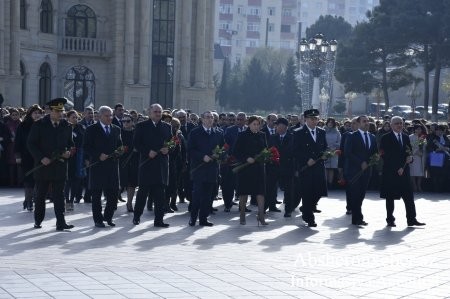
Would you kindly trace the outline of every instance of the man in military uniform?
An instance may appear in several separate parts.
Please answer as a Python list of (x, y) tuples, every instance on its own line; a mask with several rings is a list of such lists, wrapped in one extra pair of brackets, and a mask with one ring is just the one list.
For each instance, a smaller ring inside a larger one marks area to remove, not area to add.
[(41, 228), (41, 224), (45, 216), (45, 199), (50, 185), (56, 220), (56, 230), (61, 231), (75, 227), (66, 223), (64, 215), (64, 197), (63, 192), (64, 186), (67, 176), (67, 160), (70, 156), (70, 149), (74, 146), (72, 138), (72, 129), (66, 120), (62, 119), (64, 108), (64, 104), (68, 101), (64, 98), (57, 98), (47, 103), (50, 109), (50, 113), (32, 125), (27, 144), (35, 162), (35, 167), (45, 165), (33, 173), (35, 179), (37, 192), (35, 200), (35, 221), (34, 228)]
[(327, 144), (325, 136), (325, 131), (317, 126), (319, 113), (318, 109), (311, 109), (304, 112), (305, 124), (301, 129), (294, 131), (293, 146), (293, 150), (296, 166), (296, 176), (298, 177), (300, 192), (303, 202), (301, 210), (303, 220), (307, 223), (309, 227), (316, 227), (314, 212), (321, 212), (317, 208), (318, 201), (323, 196), (327, 196), (327, 188), (325, 174), (324, 161), (320, 158), (327, 149)]

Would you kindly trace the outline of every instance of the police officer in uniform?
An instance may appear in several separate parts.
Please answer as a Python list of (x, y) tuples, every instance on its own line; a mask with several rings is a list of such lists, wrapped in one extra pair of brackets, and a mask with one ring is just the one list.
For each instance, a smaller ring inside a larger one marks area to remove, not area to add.
[(68, 101), (64, 98), (57, 98), (47, 103), (51, 113), (33, 124), (27, 142), (30, 152), (33, 156), (35, 167), (44, 165), (33, 173), (36, 184), (35, 213), (34, 214), (35, 221), (34, 228), (39, 229), (45, 216), (45, 199), (50, 186), (51, 186), (51, 197), (53, 201), (56, 220), (56, 230), (61, 231), (75, 227), (66, 223), (64, 215), (64, 196), (63, 194), (64, 184), (67, 178), (68, 165), (67, 160), (70, 156), (70, 150), (74, 145), (72, 138), (72, 129), (67, 121), (62, 118), (64, 110), (64, 105)]

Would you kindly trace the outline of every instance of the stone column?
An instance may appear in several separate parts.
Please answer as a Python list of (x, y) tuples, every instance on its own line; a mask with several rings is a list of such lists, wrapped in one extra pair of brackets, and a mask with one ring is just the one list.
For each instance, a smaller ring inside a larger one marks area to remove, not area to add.
[(196, 57), (195, 62), (196, 60), (195, 75), (195, 87), (200, 88), (205, 88), (205, 65), (206, 43), (206, 0), (197, 0), (197, 15), (196, 38)]
[(207, 10), (208, 14), (208, 22), (207, 26), (209, 33), (207, 40), (208, 50), (208, 67), (207, 65), (208, 72), (207, 76), (208, 87), (210, 88), (214, 88), (214, 82), (213, 78), (214, 74), (214, 39), (215, 17), (215, 10), (216, 4), (212, 1), (209, 2), (209, 7)]
[(20, 76), (20, 0), (11, 0), (10, 14), (11, 18), (11, 35), (10, 56), (10, 74)]
[(0, 1), (0, 75), (4, 75), (5, 73), (5, 53), (4, 55), (5, 47), (5, 20), (4, 22), (5, 16), (5, 1)]
[(184, 87), (190, 87), (191, 57), (191, 34), (192, 8), (192, 4), (193, 6), (192, 0), (184, 0), (182, 3), (182, 32), (181, 36), (182, 40), (181, 49), (181, 61), (180, 65), (181, 73), (181, 85)]
[(135, 0), (127, 0), (125, 7), (126, 11), (125, 22), (125, 66), (125, 82), (128, 84), (134, 84), (134, 63), (135, 45), (134, 47), (135, 39), (134, 31), (135, 21)]
[(150, 65), (149, 62), (150, 54), (149, 50), (150, 44), (150, 0), (141, 0), (140, 15), (141, 15), (140, 30), (140, 37), (139, 60), (139, 83), (142, 85), (149, 85), (149, 69)]

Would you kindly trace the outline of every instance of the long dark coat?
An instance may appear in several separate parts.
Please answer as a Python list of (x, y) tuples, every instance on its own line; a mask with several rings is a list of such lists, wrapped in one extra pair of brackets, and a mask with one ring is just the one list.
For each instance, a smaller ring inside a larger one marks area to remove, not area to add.
[[(96, 124), (89, 126), (86, 130), (84, 138), (83, 147), (85, 153), (89, 159), (89, 163), (92, 164), (98, 161), (101, 154), (110, 155), (122, 145), (121, 132), (120, 128), (112, 124), (109, 135), (106, 134), (100, 122), (96, 123)], [(90, 167), (89, 172), (89, 187), (91, 190), (120, 189), (119, 170), (119, 164), (118, 159), (110, 158)]]
[[(27, 140), (33, 124), (33, 120), (30, 119), (21, 123), (20, 123), (17, 129), (16, 133), (15, 142), (14, 146), (15, 146), (14, 150), (17, 156), (21, 157), (21, 167), (24, 174), (26, 173), (34, 167), (34, 162), (33, 157), (30, 152), (27, 146)], [(24, 177), (24, 184), (29, 183), (34, 184), (34, 179), (32, 175)]]
[[(66, 120), (62, 119), (59, 123), (58, 127), (55, 128), (51, 122), (49, 114), (43, 118), (35, 122), (32, 127), (29, 135), (27, 141), (28, 148), (33, 157), (35, 166), (41, 165), (41, 160), (45, 157), (51, 159), (74, 146), (72, 138), (72, 128)], [(53, 180), (57, 181), (62, 180), (66, 180), (67, 176), (67, 160), (62, 161), (59, 159), (54, 162), (34, 172), (34, 180)]]
[(209, 135), (202, 126), (199, 126), (191, 131), (188, 141), (188, 153), (191, 160), (191, 177), (193, 181), (199, 181), (213, 183), (217, 183), (219, 172), (219, 165), (216, 161), (212, 161), (202, 165), (204, 156), (207, 155), (211, 156), (215, 147), (217, 146), (222, 147), (224, 143), (222, 134), (218, 129), (214, 128), (211, 129), (211, 134)]
[[(134, 148), (140, 153), (140, 162), (138, 176), (138, 186), (148, 186), (156, 184), (162, 184), (166, 186), (168, 185), (169, 173), (169, 155), (164, 155), (160, 153), (160, 149), (164, 147), (164, 143), (170, 141), (172, 137), (171, 127), (169, 124), (159, 121), (155, 126), (152, 120), (146, 120), (136, 125), (134, 140)], [(149, 152), (152, 150), (159, 154), (154, 158), (149, 160)]]
[[(129, 151), (120, 158), (120, 181), (122, 187), (136, 187), (138, 182), (138, 175), (139, 155), (133, 147), (133, 143), (134, 129), (129, 131), (122, 129), (121, 133), (122, 137), (123, 145), (128, 147)], [(123, 167), (125, 160), (128, 160), (127, 164)]]
[(316, 164), (301, 171), (302, 168), (307, 165), (307, 162), (310, 158), (314, 160), (318, 160), (328, 148), (325, 136), (325, 130), (316, 127), (316, 142), (312, 137), (306, 125), (294, 131), (293, 146), (293, 152), (295, 161), (296, 174), (299, 178), (300, 189), (302, 197), (319, 198), (327, 195), (327, 186), (325, 173), (324, 160), (319, 160)]
[[(261, 195), (265, 194), (265, 165), (257, 162), (256, 162), (239, 171), (237, 174), (237, 188), (236, 188), (238, 195)], [(246, 130), (237, 135), (237, 139), (234, 146), (233, 153), (234, 156), (238, 162), (245, 163), (248, 158), (255, 158), (263, 149), (267, 147), (266, 135), (262, 132), (253, 133), (248, 127)]]
[(292, 179), (294, 173), (293, 154), (292, 149), (293, 135), (288, 131), (285, 135), (282, 142), (280, 139), (280, 135), (278, 134), (271, 135), (268, 142), (268, 147), (276, 147), (280, 154), (280, 161), (279, 165), (273, 164), (266, 165), (268, 172), (273, 171), (275, 176), (279, 179), (280, 188), (286, 186), (286, 181)]
[(399, 144), (395, 134), (391, 131), (381, 137), (380, 148), (380, 152), (382, 153), (383, 165), (381, 181), (380, 196), (382, 198), (390, 198), (399, 199), (404, 193), (412, 193), (412, 187), (410, 179), (409, 164), (406, 165), (402, 176), (399, 176), (398, 171), (400, 168), (404, 167), (406, 159), (408, 156), (408, 149), (410, 152), (412, 148), (410, 142), (409, 136), (403, 133), (402, 134), (402, 138), (403, 146)]

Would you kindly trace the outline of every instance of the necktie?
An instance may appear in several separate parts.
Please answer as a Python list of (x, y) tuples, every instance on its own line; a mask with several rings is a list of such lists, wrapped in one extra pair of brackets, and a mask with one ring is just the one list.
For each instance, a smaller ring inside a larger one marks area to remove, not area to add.
[(108, 136), (110, 133), (109, 126), (105, 126), (105, 131)]
[(369, 141), (368, 137), (367, 132), (364, 132), (365, 140), (365, 144), (366, 150), (369, 150)]
[(398, 134), (398, 140), (401, 146), (403, 146), (401, 136), (399, 132)]
[(280, 143), (284, 142), (283, 141), (283, 136), (280, 136)]
[(54, 122), (53, 125), (55, 128), (58, 127), (58, 122)]

